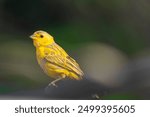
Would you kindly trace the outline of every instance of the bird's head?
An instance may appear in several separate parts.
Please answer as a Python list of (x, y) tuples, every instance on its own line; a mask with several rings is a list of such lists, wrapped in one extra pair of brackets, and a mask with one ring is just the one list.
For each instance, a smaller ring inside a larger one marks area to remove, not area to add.
[(41, 31), (37, 31), (33, 33), (34, 34), (29, 37), (32, 39), (33, 39), (34, 45), (37, 46), (46, 46), (51, 44), (55, 42), (54, 41), (53, 37), (49, 34), (47, 32), (43, 31), (39, 30)]

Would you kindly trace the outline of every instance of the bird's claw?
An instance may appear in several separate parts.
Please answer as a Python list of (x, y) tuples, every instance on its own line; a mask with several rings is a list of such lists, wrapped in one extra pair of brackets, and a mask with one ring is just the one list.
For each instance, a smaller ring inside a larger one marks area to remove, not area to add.
[(51, 86), (58, 87), (54, 82), (50, 82), (52, 83), (49, 83), (47, 87), (45, 88), (45, 92), (47, 92), (48, 88)]
[(59, 87), (53, 82), (52, 82), (47, 86), (51, 86), (51, 85), (55, 87)]

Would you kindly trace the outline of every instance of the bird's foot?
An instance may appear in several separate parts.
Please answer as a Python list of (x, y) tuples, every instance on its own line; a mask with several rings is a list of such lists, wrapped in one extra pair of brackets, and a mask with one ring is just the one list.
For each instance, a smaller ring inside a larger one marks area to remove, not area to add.
[(56, 82), (51, 82), (51, 84), (50, 82), (48, 86), (52, 86), (51, 85), (55, 87), (59, 87), (54, 83)]
[(45, 88), (45, 92), (47, 92), (50, 86), (57, 87), (58, 87), (54, 82), (50, 82), (52, 83), (49, 83), (47, 87)]
[(49, 83), (47, 87), (46, 86), (45, 91), (48, 91), (48, 89), (50, 86), (57, 87), (59, 86), (55, 85), (57, 84), (55, 83), (59, 81), (64, 78), (59, 78)]

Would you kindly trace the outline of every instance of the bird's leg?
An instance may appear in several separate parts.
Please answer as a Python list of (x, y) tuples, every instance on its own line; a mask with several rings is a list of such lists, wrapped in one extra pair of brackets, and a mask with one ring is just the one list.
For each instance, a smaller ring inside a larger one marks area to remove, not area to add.
[(57, 79), (51, 82), (51, 84), (50, 82), (48, 86), (52, 85), (56, 87), (58, 86), (55, 84), (55, 83), (65, 78), (67, 76), (65, 74), (61, 74), (61, 76)]
[(52, 85), (56, 87), (57, 87), (56, 82), (57, 82), (63, 79), (63, 77), (61, 77), (55, 80), (50, 83), (49, 84), (48, 86)]
[(57, 82), (65, 78), (66, 76), (67, 75), (61, 74), (61, 76), (57, 79), (49, 83), (47, 87), (45, 88), (45, 92), (47, 92), (47, 91), (49, 87), (49, 86), (53, 85), (53, 86), (57, 87), (56, 82)]

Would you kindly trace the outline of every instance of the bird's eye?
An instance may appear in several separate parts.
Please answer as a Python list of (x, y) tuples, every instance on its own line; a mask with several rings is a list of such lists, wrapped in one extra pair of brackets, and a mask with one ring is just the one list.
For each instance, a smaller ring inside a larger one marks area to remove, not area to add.
[(45, 36), (41, 35), (39, 36), (42, 38)]

